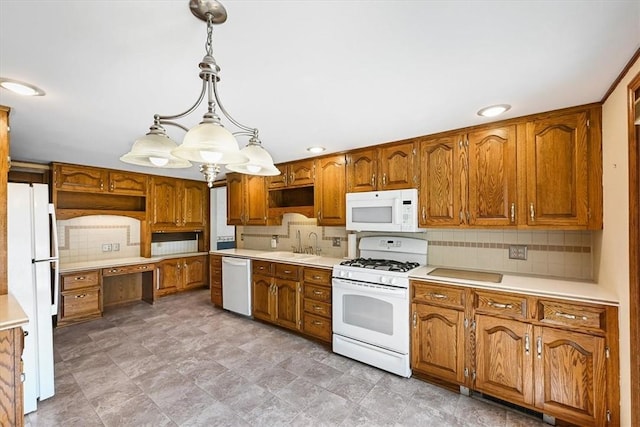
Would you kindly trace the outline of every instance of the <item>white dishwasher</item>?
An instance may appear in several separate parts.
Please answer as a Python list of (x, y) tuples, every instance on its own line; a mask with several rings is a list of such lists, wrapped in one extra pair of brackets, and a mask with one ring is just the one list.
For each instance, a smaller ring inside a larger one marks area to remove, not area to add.
[(251, 259), (230, 257), (222, 257), (222, 286), (223, 308), (247, 316), (251, 316)]

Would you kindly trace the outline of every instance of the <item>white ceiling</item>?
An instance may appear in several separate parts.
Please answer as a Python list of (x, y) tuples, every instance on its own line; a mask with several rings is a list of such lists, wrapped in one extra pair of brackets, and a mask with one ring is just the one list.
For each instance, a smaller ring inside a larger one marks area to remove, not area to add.
[[(259, 128), (262, 141), (277, 163), (311, 156), (304, 148), (319, 144), (334, 152), (483, 123), (490, 120), (476, 116), (478, 108), (505, 102), (513, 106), (505, 118), (600, 101), (640, 45), (640, 2), (584, 0), (560, 1), (318, 1), (304, 0), (256, 1), (222, 0), (229, 16), (227, 23), (214, 27), (214, 55), (221, 69), (220, 93), (226, 109), (240, 122)], [(167, 170), (141, 168), (121, 163), (118, 159), (152, 123), (153, 114), (176, 114), (191, 106), (199, 92), (198, 64), (204, 54), (206, 25), (190, 13), (187, 0), (40, 0), (0, 0), (0, 76), (34, 83), (46, 91), (46, 97), (20, 97), (0, 88), (0, 104), (12, 107), (11, 158), (39, 162), (58, 161), (200, 179), (198, 169)], [(203, 109), (180, 121), (189, 127), (199, 122)], [(170, 133), (179, 142), (184, 133), (176, 129)]]

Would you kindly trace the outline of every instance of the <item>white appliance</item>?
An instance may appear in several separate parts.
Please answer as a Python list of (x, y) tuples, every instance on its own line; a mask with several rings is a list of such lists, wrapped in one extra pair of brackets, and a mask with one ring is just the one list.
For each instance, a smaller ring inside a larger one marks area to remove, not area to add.
[(427, 240), (399, 237), (374, 236), (361, 238), (359, 246), (361, 258), (345, 261), (333, 267), (332, 289), (333, 339), (333, 351), (343, 355), (404, 377), (411, 377), (409, 350), (410, 345), (409, 314), (409, 273), (427, 262)]
[(424, 231), (418, 227), (418, 194), (417, 189), (405, 189), (401, 190), (394, 190), (352, 193), (346, 193), (346, 229), (358, 231), (403, 232), (411, 232)]
[(227, 187), (220, 187), (212, 188), (210, 192), (210, 247), (217, 250), (235, 248), (235, 227), (227, 225)]
[[(8, 260), (8, 290), (18, 301), (29, 318), (29, 322), (24, 328), (26, 333), (23, 352), (24, 372), (24, 414), (37, 410), (37, 401), (46, 399), (54, 395), (54, 374), (52, 316), (57, 314), (58, 302), (58, 248), (56, 231), (55, 210), (49, 202), (49, 191), (47, 185), (8, 183)], [(55, 270), (50, 267), (53, 262)]]
[(222, 257), (222, 290), (223, 308), (246, 316), (251, 316), (251, 259), (230, 257)]

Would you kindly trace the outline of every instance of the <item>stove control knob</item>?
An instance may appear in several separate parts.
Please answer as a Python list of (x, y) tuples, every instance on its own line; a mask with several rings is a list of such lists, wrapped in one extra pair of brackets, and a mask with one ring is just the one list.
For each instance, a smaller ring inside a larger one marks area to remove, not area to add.
[(384, 277), (380, 277), (380, 282), (382, 283), (386, 283), (388, 282), (388, 278), (383, 276)]
[(391, 278), (390, 282), (388, 283), (391, 285), (395, 285), (397, 281), (396, 278)]

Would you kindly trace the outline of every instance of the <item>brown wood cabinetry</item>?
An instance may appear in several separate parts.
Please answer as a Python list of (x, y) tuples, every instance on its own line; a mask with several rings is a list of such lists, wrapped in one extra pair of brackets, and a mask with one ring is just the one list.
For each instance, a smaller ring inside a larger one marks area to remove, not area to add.
[(208, 278), (208, 261), (206, 255), (199, 255), (190, 257), (166, 259), (159, 263), (159, 276), (156, 291), (157, 296), (161, 296), (206, 285)]
[(222, 282), (222, 256), (214, 255), (209, 255), (209, 269), (210, 279), (209, 279), (211, 295), (211, 301), (215, 306), (222, 307), (223, 303)]
[(58, 325), (63, 326), (73, 323), (94, 319), (102, 316), (102, 307), (103, 307), (100, 270), (88, 270), (79, 272), (64, 274), (60, 274), (60, 295), (58, 319)]
[(419, 186), (418, 149), (416, 140), (409, 140), (380, 146), (351, 151), (347, 155), (347, 192), (353, 192), (414, 188)]
[(227, 224), (232, 225), (265, 225), (269, 224), (268, 215), (267, 192), (265, 178), (261, 176), (257, 176), (235, 173), (229, 173), (227, 176)]
[(7, 185), (8, 179), (10, 142), (9, 139), (9, 108), (0, 105), (0, 198), (3, 202), (0, 202), (0, 259), (6, 261), (0, 262), (0, 295), (7, 294), (8, 290), (7, 278), (8, 274), (7, 257)]
[(22, 361), (22, 354), (24, 346), (24, 333), (21, 327), (9, 328), (11, 329), (0, 330), (0, 390), (3, 390), (0, 394), (0, 425), (5, 426), (9, 426), (20, 427), (24, 425), (23, 404), (23, 386), (21, 376), (23, 372)]
[(325, 342), (332, 342), (332, 305), (331, 282), (331, 270), (305, 267), (303, 273), (303, 307), (302, 332)]
[(421, 374), (439, 381), (461, 385), (574, 424), (584, 426), (602, 426), (619, 422), (617, 340), (617, 307), (561, 300), (490, 290), (453, 286), (421, 281), (412, 281), (412, 368), (415, 374)]
[(323, 157), (316, 160), (315, 168), (316, 172), (315, 189), (315, 207), (317, 218), (317, 224), (320, 226), (337, 226), (346, 224), (346, 182), (345, 155), (336, 155), (338, 156)]
[(252, 269), (252, 313), (254, 317), (293, 330), (301, 330), (301, 286), (302, 268), (298, 266), (289, 264), (273, 263), (265, 261), (254, 261)]
[(206, 183), (200, 182), (155, 176), (151, 178), (149, 205), (149, 219), (152, 231), (201, 231), (205, 229), (208, 223), (209, 201), (209, 191)]
[(314, 159), (307, 159), (289, 163), (279, 164), (276, 167), (281, 171), (281, 175), (273, 176), (268, 178), (268, 189), (270, 190), (274, 189), (291, 188), (303, 186), (309, 186), (314, 185)]
[(477, 130), (464, 134), (450, 134), (431, 139), (424, 139), (421, 143), (420, 156), (421, 174), (419, 224), (424, 227), (469, 225), (476, 226), (517, 226), (516, 218), (517, 196), (516, 141), (516, 125)]

